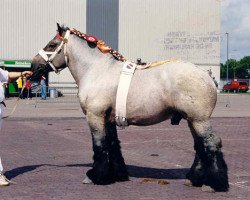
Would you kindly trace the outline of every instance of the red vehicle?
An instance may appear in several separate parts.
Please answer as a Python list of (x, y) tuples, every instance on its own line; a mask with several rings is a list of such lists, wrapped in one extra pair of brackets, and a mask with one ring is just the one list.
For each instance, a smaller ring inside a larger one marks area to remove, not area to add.
[(231, 81), (233, 82), (228, 82), (225, 86), (224, 84), (223, 91), (228, 92), (226, 91), (233, 92), (247, 92), (249, 89), (248, 83), (244, 81)]

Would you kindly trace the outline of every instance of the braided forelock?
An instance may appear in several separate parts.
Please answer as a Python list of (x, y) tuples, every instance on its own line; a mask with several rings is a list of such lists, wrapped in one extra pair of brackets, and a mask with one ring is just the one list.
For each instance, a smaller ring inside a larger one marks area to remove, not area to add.
[(73, 34), (78, 36), (78, 37), (86, 39), (86, 34), (82, 33), (79, 31), (73, 28), (73, 29), (70, 30), (71, 34), (72, 32)]

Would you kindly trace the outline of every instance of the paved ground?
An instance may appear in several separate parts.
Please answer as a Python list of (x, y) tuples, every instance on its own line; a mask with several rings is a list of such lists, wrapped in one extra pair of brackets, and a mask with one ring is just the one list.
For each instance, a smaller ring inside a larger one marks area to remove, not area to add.
[[(33, 98), (32, 100), (20, 100), (18, 104), (17, 108), (10, 118), (28, 118), (32, 119), (37, 118), (75, 118), (84, 117), (84, 116), (80, 108), (78, 100), (76, 96), (72, 97), (62, 97), (53, 99), (43, 100)], [(221, 95), (218, 95), (217, 105), (213, 113), (212, 117), (250, 117), (250, 95), (244, 94), (240, 95), (236, 94), (225, 94)], [(7, 107), (5, 110), (5, 115), (9, 115), (13, 109), (16, 103), (16, 98), (11, 98), (6, 100)]]
[[(85, 176), (86, 171), (91, 167), (92, 159), (92, 154), (90, 133), (85, 119), (76, 101), (71, 99), (57, 99), (45, 101), (38, 101), (36, 105), (34, 100), (21, 100), (15, 113), (4, 121), (4, 128), (1, 132), (0, 139), (0, 150), (4, 166), (6, 170), (5, 175), (18, 184), (0, 189), (0, 195), (3, 200), (64, 199), (118, 200), (129, 200), (133, 199), (152, 200), (174, 199), (203, 200), (213, 199), (218, 200), (250, 199), (250, 148), (249, 144), (250, 136), (250, 95), (235, 95), (230, 97), (230, 106), (225, 107), (228, 103), (228, 97), (219, 98), (212, 120), (212, 124), (216, 132), (222, 137), (225, 156), (229, 169), (230, 191), (226, 193), (202, 193), (199, 188), (192, 188), (183, 186), (185, 175), (192, 163), (194, 157), (193, 144), (190, 132), (185, 121), (178, 126), (171, 126), (169, 120), (154, 126), (144, 127), (136, 127), (132, 126), (124, 130), (119, 130), (119, 135), (125, 160), (130, 174), (130, 181), (105, 186), (85, 185), (81, 183)], [(169, 185), (159, 185), (155, 183), (141, 183), (145, 177), (158, 178), (170, 181)], [(6, 102), (8, 106), (5, 113), (9, 114), (15, 103), (15, 99), (11, 99)]]

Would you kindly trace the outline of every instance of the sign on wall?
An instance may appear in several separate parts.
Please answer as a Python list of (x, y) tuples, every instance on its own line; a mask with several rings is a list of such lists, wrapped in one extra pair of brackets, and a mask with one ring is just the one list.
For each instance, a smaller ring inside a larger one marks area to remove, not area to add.
[(3, 66), (6, 67), (21, 68), (30, 68), (31, 66), (31, 61), (25, 60), (6, 60), (3, 62)]

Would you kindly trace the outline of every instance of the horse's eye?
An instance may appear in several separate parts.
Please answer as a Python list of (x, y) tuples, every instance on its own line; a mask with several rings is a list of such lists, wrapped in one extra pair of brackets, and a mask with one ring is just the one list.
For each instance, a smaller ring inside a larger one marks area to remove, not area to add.
[(56, 44), (51, 44), (50, 43), (49, 48), (55, 48), (56, 46)]

